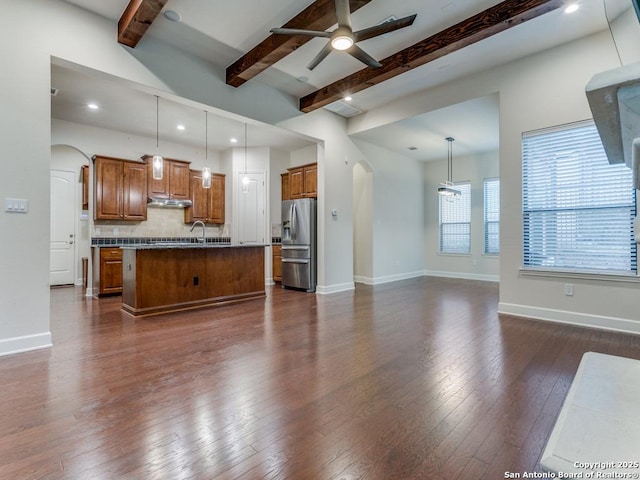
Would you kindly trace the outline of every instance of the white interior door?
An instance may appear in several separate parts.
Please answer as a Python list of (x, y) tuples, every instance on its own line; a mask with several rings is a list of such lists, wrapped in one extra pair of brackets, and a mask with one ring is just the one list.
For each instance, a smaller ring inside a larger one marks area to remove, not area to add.
[(241, 189), (243, 173), (239, 173), (237, 178), (238, 192), (237, 196), (238, 204), (238, 240), (240, 244), (265, 244), (265, 196), (264, 173), (251, 173), (247, 174), (250, 180), (248, 193), (243, 193)]
[(51, 210), (50, 219), (50, 285), (57, 285), (74, 284), (75, 231), (75, 219), (74, 215), (75, 207), (75, 173), (70, 171), (57, 170), (51, 169), (50, 174), (50, 206)]

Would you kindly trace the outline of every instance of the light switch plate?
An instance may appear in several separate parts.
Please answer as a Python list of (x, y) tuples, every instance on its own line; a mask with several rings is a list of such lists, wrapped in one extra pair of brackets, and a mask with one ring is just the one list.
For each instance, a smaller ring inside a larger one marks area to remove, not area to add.
[(27, 213), (28, 209), (28, 201), (25, 199), (5, 198), (5, 212), (20, 213)]

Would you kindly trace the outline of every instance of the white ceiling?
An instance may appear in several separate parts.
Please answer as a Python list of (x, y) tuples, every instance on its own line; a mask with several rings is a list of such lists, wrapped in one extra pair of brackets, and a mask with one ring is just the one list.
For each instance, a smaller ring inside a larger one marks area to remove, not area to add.
[[(314, 144), (304, 136), (269, 125), (252, 121), (244, 122), (236, 115), (225, 115), (209, 110), (205, 117), (205, 109), (193, 107), (193, 102), (179, 102), (160, 97), (156, 106), (156, 97), (147, 92), (136, 89), (126, 84), (53, 64), (51, 72), (52, 86), (58, 90), (57, 95), (51, 97), (51, 110), (53, 118), (122, 132), (134, 135), (156, 138), (156, 124), (158, 128), (159, 142), (171, 142), (201, 148), (205, 147), (205, 129), (209, 150), (224, 150), (234, 145), (229, 139), (235, 138), (240, 146), (245, 146), (245, 123), (247, 123), (247, 147), (270, 146), (286, 151), (292, 151)], [(94, 102), (99, 108), (93, 111), (86, 106)], [(183, 125), (185, 130), (178, 130), (177, 125)]]
[[(501, 33), (354, 95), (352, 105), (362, 111), (379, 107), (394, 99), (558, 45), (607, 28), (603, 0), (566, 0), (580, 5), (579, 11), (570, 15), (559, 9)], [(237, 0), (227, 2), (206, 0), (169, 0), (164, 10), (178, 11), (182, 18), (181, 23), (171, 22), (161, 15), (152, 24), (142, 42), (158, 39), (199, 57), (221, 68), (225, 68), (269, 35), (269, 28), (280, 26), (310, 4), (313, 0)], [(460, 154), (498, 148), (497, 105), (495, 98), (480, 99), (358, 134), (357, 137), (380, 145), (416, 159), (442, 158), (446, 152), (445, 136), (457, 137), (456, 148)], [(374, 0), (353, 14), (354, 30), (379, 23), (392, 15), (399, 17), (417, 13), (415, 24), (386, 36), (363, 41), (358, 45), (379, 60), (500, 2), (493, 0), (411, 0), (394, 1)], [(342, 52), (333, 52), (312, 72), (305, 67), (322, 47), (325, 39), (313, 39), (249, 82), (263, 82), (298, 98), (361, 69), (362, 64)], [(129, 0), (65, 0), (117, 22)], [(87, 122), (86, 114), (57, 106), (54, 99), (53, 116)], [(604, 0), (611, 18), (632, 7), (629, 0)], [(73, 79), (54, 69), (54, 82), (65, 81), (71, 89)], [(130, 128), (123, 122), (138, 115), (125, 115), (119, 117), (119, 130)], [(136, 101), (156, 107), (149, 95)], [(148, 119), (138, 118), (136, 125), (142, 130)], [(411, 152), (406, 147), (416, 145), (419, 149)], [(79, 98), (69, 98), (67, 102), (78, 102)], [(198, 112), (202, 125), (204, 113)], [(193, 121), (197, 123), (198, 114), (193, 114)], [(153, 133), (155, 137), (155, 125), (152, 120)]]

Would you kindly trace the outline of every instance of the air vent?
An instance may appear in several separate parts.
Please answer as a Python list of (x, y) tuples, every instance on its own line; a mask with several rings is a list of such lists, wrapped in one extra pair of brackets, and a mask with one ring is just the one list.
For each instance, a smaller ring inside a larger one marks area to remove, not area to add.
[(343, 101), (336, 101), (324, 107), (326, 109), (332, 112), (347, 118), (353, 117), (364, 112)]
[(57, 96), (58, 92), (59, 94), (59, 89), (52, 87), (51, 88), (51, 96)]

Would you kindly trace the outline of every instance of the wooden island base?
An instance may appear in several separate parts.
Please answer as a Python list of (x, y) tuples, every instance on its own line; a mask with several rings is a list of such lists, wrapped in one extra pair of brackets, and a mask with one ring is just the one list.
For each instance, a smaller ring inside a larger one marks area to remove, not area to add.
[(264, 266), (264, 246), (239, 246), (219, 247), (195, 246), (174, 248), (123, 247), (123, 277), (122, 310), (136, 317), (153, 315), (189, 309), (210, 307), (216, 305), (250, 299), (265, 297)]

